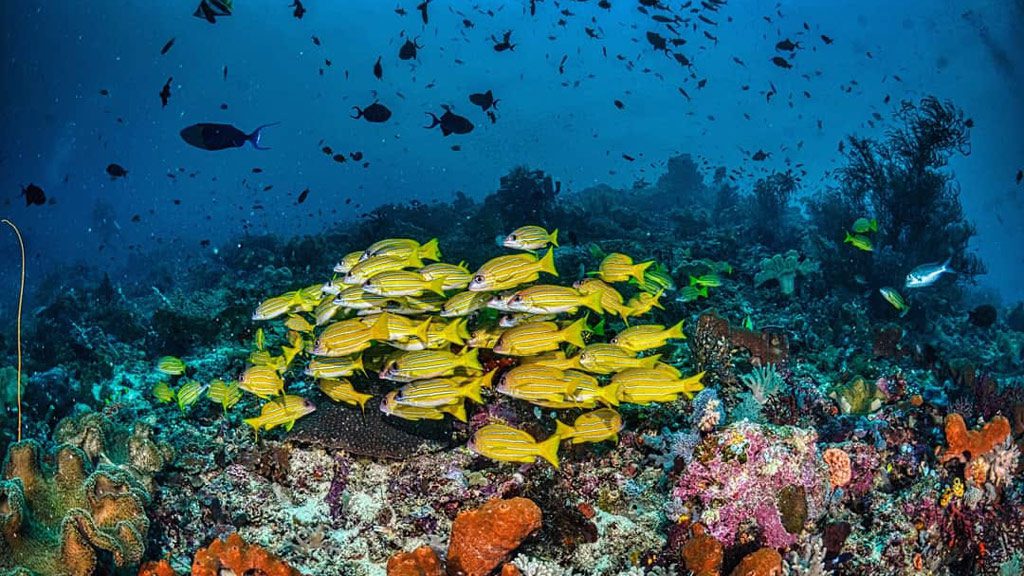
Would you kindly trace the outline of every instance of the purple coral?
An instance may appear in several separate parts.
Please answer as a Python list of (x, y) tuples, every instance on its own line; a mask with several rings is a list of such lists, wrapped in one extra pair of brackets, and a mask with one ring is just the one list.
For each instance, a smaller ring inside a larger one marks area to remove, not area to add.
[[(753, 520), (760, 529), (765, 546), (784, 547), (795, 543), (797, 534), (787, 531), (787, 514), (801, 522), (815, 519), (821, 512), (827, 473), (817, 453), (814, 431), (791, 427), (763, 426), (741, 421), (713, 435), (697, 450), (697, 456), (687, 465), (674, 490), (674, 496), (683, 501), (696, 503), (701, 513), (700, 519), (715, 537), (726, 545), (732, 545), (743, 525)], [(806, 502), (805, 516), (791, 510), (779, 510), (779, 495), (786, 490), (802, 489)]]

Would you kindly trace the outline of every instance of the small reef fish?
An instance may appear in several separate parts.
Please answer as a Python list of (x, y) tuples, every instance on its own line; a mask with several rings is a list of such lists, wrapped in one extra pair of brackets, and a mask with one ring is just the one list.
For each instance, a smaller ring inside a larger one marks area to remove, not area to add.
[(361, 285), (347, 287), (339, 291), (333, 302), (336, 305), (351, 310), (367, 310), (380, 308), (386, 304), (388, 298), (365, 292)]
[[(654, 308), (664, 309), (659, 300), (662, 293), (660, 292), (652, 294), (645, 292), (640, 292), (631, 298), (626, 305), (629, 316), (640, 316), (645, 314)], [(707, 288), (702, 286), (702, 296), (707, 298)]]
[(364, 254), (364, 251), (355, 251), (347, 254), (334, 266), (333, 271), (340, 274), (347, 274), (351, 269), (354, 266), (361, 260)]
[(540, 271), (558, 277), (553, 257), (553, 249), (549, 248), (543, 257), (539, 259), (535, 256), (529, 253), (500, 256), (489, 260), (476, 271), (468, 287), (469, 291), (477, 292), (484, 291), (498, 291), (514, 288), (522, 284), (535, 281), (539, 276)]
[(435, 408), (429, 408), (400, 404), (397, 399), (398, 389), (387, 394), (381, 403), (380, 409), (384, 414), (412, 421), (423, 420), (439, 420), (444, 418), (445, 414), (449, 414), (461, 422), (467, 422), (467, 417), (464, 402), (460, 400), (453, 403)]
[(240, 389), (255, 395), (262, 399), (267, 399), (284, 394), (284, 381), (276, 369), (270, 366), (253, 366), (246, 369), (239, 379), (238, 384)]
[(573, 444), (589, 442), (594, 443), (609, 440), (618, 441), (618, 432), (623, 428), (623, 422), (619, 413), (609, 407), (593, 411), (582, 414), (576, 418), (571, 426), (557, 420), (555, 434), (566, 440), (571, 440)]
[(174, 391), (167, 382), (162, 381), (154, 385), (151, 391), (154, 397), (161, 403), (167, 403), (174, 402), (176, 396)]
[(186, 127), (180, 131), (180, 136), (185, 142), (194, 147), (210, 151), (218, 151), (233, 148), (241, 148), (248, 142), (257, 150), (270, 150), (260, 144), (262, 132), (265, 128), (273, 126), (278, 123), (263, 124), (250, 133), (246, 133), (229, 124), (211, 123), (199, 123)]
[(506, 330), (494, 345), (493, 351), (498, 354), (513, 356), (528, 356), (557, 349), (563, 341), (582, 348), (585, 344), (582, 333), (586, 326), (585, 318), (581, 318), (564, 328), (560, 328), (555, 322), (531, 322)]
[(313, 344), (312, 354), (316, 356), (336, 357), (347, 356), (360, 352), (370, 347), (374, 341), (385, 341), (389, 339), (388, 320), (380, 314), (371, 326), (367, 326), (362, 319), (355, 319), (345, 320), (328, 325)]
[(542, 227), (533, 225), (527, 225), (519, 228), (506, 236), (502, 243), (504, 247), (513, 249), (530, 251), (543, 249), (549, 245), (558, 246), (557, 236), (559, 231), (556, 229), (549, 233)]
[(320, 390), (333, 401), (347, 403), (353, 405), (357, 405), (364, 410), (366, 402), (372, 398), (372, 394), (361, 393), (356, 390), (348, 379), (341, 378), (337, 379), (329, 378), (318, 379), (317, 385)]
[(343, 283), (350, 285), (362, 285), (371, 278), (384, 272), (402, 270), (406, 268), (418, 268), (423, 266), (422, 261), (414, 255), (396, 256), (382, 254), (369, 257), (359, 262), (344, 276)]
[(162, 373), (169, 376), (179, 376), (185, 374), (186, 370), (186, 365), (181, 359), (174, 356), (164, 356), (159, 359), (157, 363), (157, 370)]
[(628, 328), (619, 333), (611, 339), (611, 343), (631, 352), (639, 352), (664, 346), (669, 339), (685, 339), (686, 337), (682, 330), (683, 320), (666, 329), (663, 325), (641, 325)]
[(491, 349), (497, 342), (505, 330), (499, 326), (485, 326), (474, 331), (466, 342), (466, 345), (471, 348), (484, 348)]
[(314, 358), (308, 363), (304, 373), (309, 376), (316, 378), (339, 378), (353, 375), (357, 371), (364, 372), (363, 359), (362, 354), (352, 357)]
[(284, 326), (290, 330), (308, 333), (313, 332), (314, 326), (308, 322), (305, 318), (297, 314), (291, 314), (284, 324)]
[(391, 238), (374, 242), (361, 255), (362, 260), (377, 256), (389, 256), (402, 259), (440, 261), (441, 257), (437, 237), (422, 244), (413, 239), (397, 238)]
[(514, 398), (530, 402), (544, 401), (549, 402), (568, 402), (577, 385), (576, 381), (569, 379), (563, 371), (557, 368), (534, 364), (518, 366), (510, 370), (503, 375), (495, 389), (499, 393)]
[(386, 297), (417, 296), (429, 291), (444, 296), (443, 286), (444, 278), (437, 278), (433, 280), (427, 280), (420, 272), (401, 270), (392, 270), (373, 275), (362, 284), (363, 289), (368, 293)]
[(879, 291), (883, 298), (899, 312), (901, 317), (906, 315), (910, 308), (900, 293), (895, 289), (891, 287), (883, 287), (879, 289)]
[(194, 379), (190, 379), (183, 383), (179, 388), (176, 395), (179, 409), (183, 412), (198, 401), (206, 390), (206, 387)]
[(579, 360), (579, 355), (568, 357), (563, 351), (559, 350), (528, 357), (524, 357), (520, 359), (521, 365), (537, 365), (553, 367), (563, 370), (580, 369)]
[(844, 242), (852, 245), (856, 248), (863, 251), (873, 251), (874, 249), (870, 238), (861, 234), (852, 234), (846, 231)]
[(608, 374), (615, 373), (628, 368), (652, 368), (660, 360), (660, 355), (638, 358), (635, 353), (613, 344), (598, 343), (586, 346), (579, 354), (579, 365), (585, 371), (596, 374)]
[(528, 322), (539, 321), (543, 322), (554, 321), (558, 319), (558, 314), (517, 313), (505, 313), (498, 319), (498, 328), (512, 328)]
[(601, 305), (602, 309), (620, 316), (625, 323), (631, 310), (624, 304), (623, 296), (612, 286), (600, 279), (596, 278), (585, 278), (574, 283), (574, 287), (582, 294), (586, 294), (597, 292), (601, 294)]
[[(304, 291), (292, 291), (279, 296), (273, 297), (263, 301), (257, 307), (252, 317), (254, 321), (270, 320), (289, 313), (299, 311), (310, 311), (319, 303), (318, 299), (310, 298), (308, 293), (304, 293)], [(322, 286), (318, 286), (318, 290), (322, 290)]]
[(534, 463), (539, 456), (556, 468), (559, 468), (558, 450), (561, 437), (556, 434), (539, 443), (528, 433), (503, 424), (489, 424), (477, 430), (467, 447), (478, 454), (494, 460), (509, 462)]
[(642, 283), (635, 278), (631, 278), (628, 282), (637, 286), (641, 291), (652, 293), (668, 291), (674, 291), (676, 287), (675, 283), (666, 267), (656, 263), (651, 267), (644, 271), (644, 279)]
[[(415, 338), (424, 342), (428, 339), (428, 335), (431, 322), (430, 318), (419, 320), (405, 317), (401, 315), (389, 313), (385, 313), (381, 316), (387, 323), (388, 336), (387, 341), (396, 341), (411, 338)], [(377, 320), (372, 317), (363, 318), (363, 324), (370, 326)]]
[(453, 113), (450, 107), (446, 106), (441, 106), (444, 110), (443, 114), (439, 117), (432, 113), (426, 113), (432, 118), (432, 123), (424, 128), (429, 129), (440, 127), (443, 136), (447, 137), (452, 134), (460, 135), (469, 133), (473, 131), (474, 127), (473, 123), (468, 118)]
[(467, 316), (486, 307), (491, 297), (489, 293), (466, 291), (457, 293), (447, 300), (442, 306), (439, 315), (446, 318)]
[(226, 382), (222, 380), (213, 380), (210, 384), (207, 393), (207, 399), (213, 402), (220, 404), (225, 412), (234, 406), (241, 398), (241, 391), (237, 382)]
[(312, 402), (300, 396), (294, 395), (285, 395), (281, 398), (264, 404), (258, 417), (244, 419), (245, 423), (251, 426), (257, 434), (261, 430), (270, 430), (279, 426), (284, 426), (285, 430), (290, 431), (298, 419), (315, 411), (316, 407)]
[(462, 264), (456, 265), (440, 262), (425, 266), (418, 271), (426, 280), (430, 281), (438, 279), (442, 280), (442, 289), (446, 291), (449, 290), (464, 290), (468, 285), (471, 279), (471, 272)]
[(700, 277), (689, 276), (689, 282), (690, 286), (711, 287), (720, 287), (722, 284), (722, 278), (716, 273), (710, 273), (699, 276)]
[(468, 349), (459, 354), (444, 350), (428, 350), (404, 352), (387, 363), (378, 375), (382, 379), (403, 382), (409, 382), (422, 379), (451, 376), (459, 369), (472, 373), (484, 372), (478, 358), (479, 349)]
[(684, 287), (677, 298), (677, 301), (685, 303), (696, 301), (700, 298), (708, 298), (708, 286), (697, 286), (691, 283), (691, 285)]
[(231, 16), (233, 8), (233, 0), (201, 0), (194, 12), (192, 16), (203, 19), (212, 24), (216, 24), (216, 17)]
[(356, 106), (351, 107), (355, 110), (355, 115), (351, 116), (354, 119), (364, 119), (368, 122), (373, 123), (381, 123), (385, 122), (391, 117), (392, 113), (386, 106), (377, 102), (375, 102), (363, 108)]
[(265, 348), (265, 333), (263, 328), (258, 328), (255, 333), (254, 342), (255, 346), (258, 351), (263, 351)]
[(460, 378), (435, 378), (415, 381), (407, 384), (399, 390), (396, 400), (399, 404), (430, 408), (436, 408), (452, 404), (456, 401), (460, 402), (464, 399), (469, 399), (479, 404), (484, 404), (481, 394), (482, 387), (490, 387), (494, 372), (493, 370), (482, 375), (468, 379)]
[(949, 266), (952, 257), (948, 257), (943, 263), (931, 263), (918, 266), (908, 273), (905, 280), (905, 288), (922, 288), (931, 286), (940, 278), (943, 273), (955, 273)]
[(647, 367), (649, 368), (630, 368), (616, 373), (612, 378), (612, 384), (617, 387), (617, 399), (622, 402), (644, 405), (654, 402), (670, 402), (676, 400), (680, 394), (684, 395), (688, 398), (692, 398), (695, 393), (703, 389), (702, 379), (704, 371), (687, 378), (678, 378), (668, 371)]
[(599, 314), (603, 314), (604, 310), (601, 305), (602, 295), (599, 291), (584, 295), (572, 287), (555, 285), (536, 285), (515, 292), (510, 298), (506, 300), (508, 310), (515, 312), (523, 312), (531, 314), (544, 314), (573, 313), (581, 306), (588, 308)]
[(868, 219), (863, 217), (858, 219), (853, 223), (852, 228), (853, 232), (860, 234), (865, 234), (869, 232), (876, 232), (878, 229), (878, 224), (877, 219)]
[(644, 271), (654, 264), (654, 260), (636, 264), (633, 262), (632, 258), (627, 255), (619, 253), (613, 253), (606, 256), (600, 264), (597, 274), (600, 279), (609, 283), (626, 282), (631, 278), (635, 278), (639, 283), (644, 283)]

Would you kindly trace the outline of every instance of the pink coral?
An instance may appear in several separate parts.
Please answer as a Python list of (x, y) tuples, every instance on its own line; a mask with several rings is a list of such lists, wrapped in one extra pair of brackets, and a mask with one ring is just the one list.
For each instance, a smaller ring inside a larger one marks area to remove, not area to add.
[(825, 450), (822, 456), (829, 469), (829, 478), (833, 487), (837, 488), (845, 486), (849, 483), (852, 477), (850, 457), (846, 452), (838, 448), (833, 447)]

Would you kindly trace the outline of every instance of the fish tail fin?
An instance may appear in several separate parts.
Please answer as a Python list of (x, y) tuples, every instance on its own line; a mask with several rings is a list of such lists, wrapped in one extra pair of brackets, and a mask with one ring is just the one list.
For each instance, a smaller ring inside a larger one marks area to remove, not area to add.
[(878, 228), (878, 222), (876, 218), (874, 218), (870, 220), (869, 225), (869, 229), (874, 232), (877, 232)]
[(956, 273), (950, 266), (953, 256), (951, 253), (947, 258), (942, 264), (942, 268), (945, 272), (952, 273)]
[(359, 353), (355, 360), (353, 362), (353, 371), (358, 370), (365, 375), (366, 373), (363, 358), (363, 354)]
[(431, 319), (429, 317), (415, 329), (412, 334), (422, 342), (426, 343), (428, 340), (428, 331), (431, 323)]
[[(654, 294), (654, 300), (652, 306), (661, 310), (664, 310), (664, 306), (660, 302), (660, 298), (664, 291), (663, 289)], [(702, 287), (702, 293), (700, 290), (698, 291), (701, 296), (707, 298), (707, 287)]]
[(556, 436), (558, 436), (564, 439), (570, 438), (574, 435), (575, 429), (571, 426), (566, 424), (559, 420), (556, 420), (556, 430), (554, 434)]
[(244, 423), (252, 427), (255, 433), (258, 435), (258, 432), (261, 426), (261, 419), (258, 417), (254, 417), (252, 418), (248, 418), (243, 420)]
[(539, 261), (539, 271), (546, 272), (558, 278), (558, 273), (555, 266), (553, 252), (553, 248), (549, 248), (545, 255)]
[(618, 395), (620, 384), (615, 382), (613, 382), (598, 388), (598, 398), (608, 405), (613, 406), (619, 406), (619, 400)]
[(481, 370), (483, 369), (481, 364), (478, 358), (479, 350), (478, 348), (472, 348), (462, 353), (458, 358), (458, 365), (468, 369)]
[(641, 359), (641, 366), (644, 368), (652, 369), (656, 366), (662, 355), (661, 354), (657, 354), (649, 357), (645, 357)]
[(689, 399), (693, 399), (694, 393), (704, 389), (704, 385), (701, 381), (706, 373), (703, 371), (682, 381), (682, 393), (686, 395)]
[(445, 294), (443, 289), (444, 281), (444, 277), (439, 277), (427, 283), (423, 286), (427, 290), (443, 297)]
[(478, 378), (481, 388), (493, 388), (493, 380), (496, 370), (491, 370)]
[(447, 341), (457, 345), (463, 345), (468, 334), (463, 334), (465, 326), (461, 318), (447, 324), (442, 331), (442, 337)]
[(441, 257), (437, 238), (433, 238), (419, 247), (418, 255), (421, 259), (428, 260), (439, 261)]
[(441, 124), (440, 120), (435, 114), (427, 112), (429, 113), (425, 113), (432, 118), (432, 123), (428, 126), (423, 127), (427, 129), (432, 129), (436, 127)]
[(465, 403), (461, 401), (451, 405), (441, 407), (440, 410), (451, 415), (461, 422), (467, 422), (467, 417)]
[(387, 341), (390, 337), (390, 333), (388, 321), (385, 314), (381, 314), (375, 323), (370, 327), (369, 334), (370, 339), (381, 341)]
[(685, 320), (680, 320), (678, 323), (667, 329), (666, 334), (667, 337), (673, 339), (686, 339), (685, 333), (683, 332), (682, 327)]
[(262, 134), (262, 130), (266, 128), (280, 124), (280, 122), (273, 122), (275, 123), (270, 123), (259, 126), (245, 138), (253, 145), (253, 147), (259, 150), (268, 150), (271, 148), (260, 145), (260, 142)]
[(559, 246), (558, 241), (558, 229), (554, 229), (549, 235), (549, 239), (550, 243), (554, 246)]
[(469, 399), (478, 404), (484, 404), (481, 392), (483, 386), (493, 372), (492, 371), (478, 378), (473, 379), (462, 387), (460, 391), (464, 397)]
[(632, 276), (636, 278), (641, 284), (644, 282), (644, 271), (648, 268), (655, 263), (651, 260), (646, 262), (635, 264), (632, 268)]
[(689, 286), (693, 286), (698, 284), (698, 279), (690, 274), (689, 279)]
[(850, 232), (846, 230), (845, 235), (844, 243), (853, 243), (853, 236), (849, 233)]
[(564, 329), (562, 331), (562, 336), (565, 341), (578, 347), (581, 348), (585, 347), (586, 345), (583, 339), (582, 333), (586, 326), (586, 318), (580, 318)]
[(595, 291), (585, 297), (581, 304), (599, 314), (604, 314), (604, 310), (602, 304), (602, 293)]
[(356, 115), (354, 116), (349, 116), (354, 119), (359, 119), (363, 117), (363, 110), (357, 106), (353, 106), (352, 108), (356, 111)]
[(537, 443), (537, 455), (551, 463), (557, 470), (559, 467), (558, 450), (562, 437), (556, 434), (541, 442)]
[(697, 290), (699, 296), (705, 298), (709, 297), (708, 296), (708, 288), (707, 286), (703, 286)]

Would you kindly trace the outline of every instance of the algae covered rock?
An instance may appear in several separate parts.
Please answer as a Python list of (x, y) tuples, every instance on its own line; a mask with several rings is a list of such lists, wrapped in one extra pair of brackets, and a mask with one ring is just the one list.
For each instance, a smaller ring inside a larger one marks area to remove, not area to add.
[(796, 285), (796, 279), (798, 275), (806, 276), (819, 270), (819, 264), (815, 261), (801, 258), (795, 250), (791, 250), (783, 254), (777, 254), (771, 257), (763, 259), (760, 264), (760, 270), (754, 277), (755, 285), (759, 286), (773, 280), (778, 282), (781, 293), (788, 296), (794, 293)]

